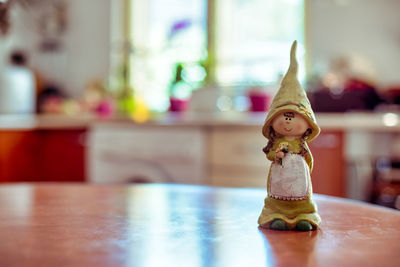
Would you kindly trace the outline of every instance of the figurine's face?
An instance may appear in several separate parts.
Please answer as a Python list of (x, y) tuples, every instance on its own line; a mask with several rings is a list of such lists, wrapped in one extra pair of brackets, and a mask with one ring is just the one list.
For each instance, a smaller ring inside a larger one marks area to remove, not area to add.
[(293, 137), (302, 136), (306, 131), (310, 127), (307, 121), (302, 116), (295, 112), (284, 112), (275, 117), (275, 118), (272, 123), (272, 126), (275, 132), (279, 135)]

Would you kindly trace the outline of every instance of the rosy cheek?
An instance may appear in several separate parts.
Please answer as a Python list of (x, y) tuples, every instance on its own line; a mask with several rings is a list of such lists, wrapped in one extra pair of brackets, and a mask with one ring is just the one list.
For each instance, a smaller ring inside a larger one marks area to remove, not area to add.
[(296, 131), (300, 131), (304, 129), (303, 128), (301, 124), (296, 124), (295, 127)]

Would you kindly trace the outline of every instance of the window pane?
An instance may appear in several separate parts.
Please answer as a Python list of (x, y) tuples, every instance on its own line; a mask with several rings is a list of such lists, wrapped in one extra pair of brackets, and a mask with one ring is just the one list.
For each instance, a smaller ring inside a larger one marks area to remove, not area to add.
[(170, 84), (175, 76), (175, 67), (177, 63), (183, 63), (184, 67), (183, 77), (188, 87), (177, 92), (185, 98), (185, 94), (190, 94), (190, 90), (196, 89), (204, 78), (204, 72), (198, 62), (206, 58), (206, 14), (207, 8), (206, 1), (202, 0), (133, 0), (132, 12), (132, 35), (134, 51), (132, 58), (132, 82), (136, 91), (142, 96), (151, 109), (162, 111), (168, 109), (169, 89)]
[(273, 83), (277, 81), (279, 75), (284, 74), (288, 67), (290, 46), (295, 39), (299, 42), (297, 54), (300, 66), (299, 75), (301, 80), (304, 76), (304, 49), (302, 45), (304, 32), (304, 8), (303, 0), (217, 0), (216, 49), (216, 75), (218, 82), (222, 84)]

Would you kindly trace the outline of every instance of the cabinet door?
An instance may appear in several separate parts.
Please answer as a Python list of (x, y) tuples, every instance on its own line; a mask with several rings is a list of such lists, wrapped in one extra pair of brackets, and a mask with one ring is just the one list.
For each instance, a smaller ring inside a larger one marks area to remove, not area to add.
[(64, 130), (42, 130), (37, 133), (40, 138), (40, 156), (37, 163), (41, 173), (40, 180), (45, 181), (85, 181), (85, 149), (84, 144), (86, 133), (86, 129), (80, 129), (68, 130), (62, 129)]
[(310, 143), (310, 148), (314, 158), (314, 167), (311, 174), (313, 189), (315, 193), (325, 194), (334, 196), (345, 197), (346, 195), (344, 174), (345, 170), (344, 149), (344, 134), (340, 131), (323, 131), (314, 141)]
[(63, 181), (85, 181), (85, 149), (83, 145), (83, 136), (86, 130), (34, 130), (32, 131), (0, 131), (0, 182), (6, 182)]
[(215, 127), (211, 130), (210, 139), (210, 155), (209, 159), (210, 171), (210, 183), (217, 186), (240, 187), (266, 187), (269, 166), (270, 162), (262, 151), (262, 148), (267, 144), (267, 140), (262, 136), (260, 127), (254, 127), (233, 126), (229, 127)]
[(157, 125), (151, 126), (121, 126), (110, 124), (92, 129), (89, 139), (89, 173), (90, 181), (100, 183), (154, 182), (199, 184), (204, 182), (205, 170), (204, 158), (205, 150), (205, 135), (200, 127), (186, 127)]
[(40, 171), (34, 159), (38, 158), (39, 146), (39, 139), (37, 133), (34, 131), (0, 131), (0, 182), (12, 182), (33, 181), (40, 177)]
[(210, 160), (212, 164), (221, 165), (231, 165), (247, 167), (264, 167), (268, 160), (266, 159), (265, 155), (262, 151), (262, 148), (267, 144), (267, 140), (262, 136), (260, 127), (237, 127), (233, 126), (231, 127), (214, 127), (211, 132)]

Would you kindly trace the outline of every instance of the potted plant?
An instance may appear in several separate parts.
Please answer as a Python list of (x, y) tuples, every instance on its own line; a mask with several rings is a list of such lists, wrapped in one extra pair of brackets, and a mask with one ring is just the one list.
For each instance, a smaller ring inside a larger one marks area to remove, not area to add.
[(190, 85), (184, 80), (182, 75), (184, 70), (184, 63), (175, 63), (175, 75), (169, 86), (170, 106), (170, 112), (182, 112), (186, 110), (188, 106), (189, 100), (189, 96), (192, 89)]

